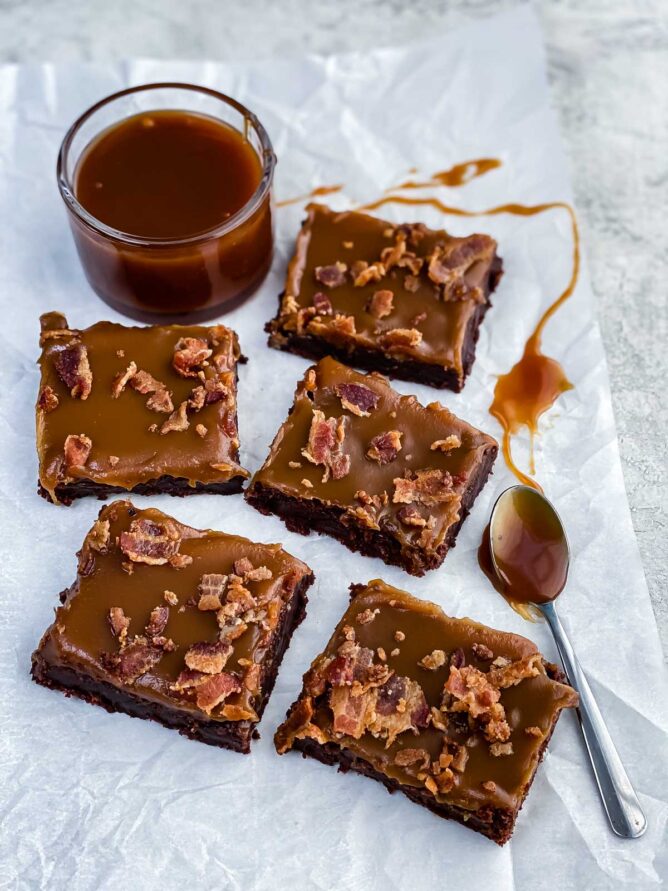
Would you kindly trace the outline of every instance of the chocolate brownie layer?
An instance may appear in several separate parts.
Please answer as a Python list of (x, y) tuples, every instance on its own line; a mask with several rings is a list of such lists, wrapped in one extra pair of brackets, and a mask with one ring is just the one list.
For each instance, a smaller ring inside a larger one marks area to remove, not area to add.
[(479, 328), (502, 273), (502, 261), (496, 254), (496, 241), (482, 234), (459, 238), (415, 224), (398, 226), (358, 212), (335, 212), (321, 205), (311, 204), (299, 236), (276, 317), (267, 325), (270, 346), (316, 359), (329, 355), (359, 367), (439, 387), (461, 390), (474, 360)]
[(80, 552), (77, 581), (61, 596), (62, 604), (33, 657), (32, 676), (37, 682), (109, 709), (156, 720), (192, 738), (246, 752), (274, 685), (280, 662), (294, 630), (305, 614), (306, 592), (314, 577), (309, 568), (276, 545), (257, 544), (239, 537), (215, 532), (194, 530), (153, 509), (139, 511), (128, 502), (116, 502), (101, 511)]
[(459, 419), (437, 402), (423, 408), (414, 397), (401, 397), (379, 374), (362, 375), (328, 357), (309, 370), (297, 390), (292, 410), (274, 439), (268, 458), (245, 492), (247, 501), (263, 513), (277, 513), (291, 530), (306, 534), (313, 530), (331, 535), (352, 549), (400, 566), (416, 576), (440, 566), (490, 472), (498, 450), (495, 440)]
[(437, 605), (420, 600), (377, 579), (366, 585), (351, 585), (351, 603), (322, 654), (315, 659), (305, 676), (302, 692), (274, 737), (279, 754), (294, 748), (321, 761), (380, 780), (390, 791), (397, 790), (441, 816), (452, 818), (502, 844), (507, 842), (562, 709), (577, 705), (577, 693), (564, 682), (563, 674), (544, 660), (534, 645), (525, 638), (488, 628), (469, 619), (450, 619)]

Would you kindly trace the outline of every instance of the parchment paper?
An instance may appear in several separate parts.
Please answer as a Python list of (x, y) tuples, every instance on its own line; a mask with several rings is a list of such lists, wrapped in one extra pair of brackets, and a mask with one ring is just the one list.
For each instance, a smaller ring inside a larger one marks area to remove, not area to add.
[[(238, 497), (141, 498), (193, 525), (232, 531), (284, 546), (311, 564), (317, 575), (307, 618), (294, 637), (261, 725), (262, 738), (248, 758), (193, 742), (154, 724), (113, 714), (38, 687), (28, 679), (30, 655), (52, 617), (58, 593), (75, 578), (75, 552), (101, 505), (88, 498), (67, 509), (51, 506), (36, 495), (33, 407), (37, 386), (38, 314), (63, 309), (76, 327), (116, 316), (92, 294), (79, 267), (55, 183), (55, 158), (62, 135), (75, 116), (100, 97), (127, 85), (160, 80), (198, 81), (237, 97), (256, 111), (270, 132), (279, 158), (276, 197), (296, 196), (321, 183), (346, 183), (346, 192), (331, 199), (337, 208), (374, 197), (416, 165), (423, 174), (475, 157), (500, 157), (504, 167), (441, 197), (472, 210), (510, 201), (571, 200), (567, 168), (548, 96), (540, 34), (532, 14), (524, 9), (407, 48), (325, 58), (235, 64), (134, 62), (123, 65), (5, 67), (0, 74), (0, 266), (2, 382), (0, 479), (3, 562), (0, 616), (2, 887), (60, 889), (162, 888), (299, 889), (565, 888), (656, 887), (668, 872), (665, 838), (668, 792), (665, 678), (660, 647), (623, 488), (604, 357), (586, 267), (572, 301), (548, 325), (544, 350), (561, 361), (574, 385), (544, 420), (536, 454), (539, 478), (567, 524), (574, 560), (560, 610), (650, 822), (641, 841), (620, 841), (608, 829), (574, 715), (564, 715), (520, 817), (513, 841), (502, 849), (458, 825), (444, 821), (368, 780), (272, 750), (272, 734), (300, 687), (301, 675), (328, 637), (348, 598), (348, 584), (378, 577), (442, 604), (446, 611), (531, 636), (549, 658), (556, 658), (547, 628), (523, 622), (493, 591), (477, 567), (475, 552), (494, 497), (513, 480), (501, 460), (443, 567), (420, 580), (348, 551), (329, 538), (289, 534), (277, 519), (261, 517)], [(497, 237), (507, 271), (481, 333), (475, 367), (462, 395), (440, 394), (415, 384), (395, 384), (425, 402), (438, 397), (461, 416), (498, 437), (500, 430), (487, 411), (496, 376), (514, 364), (540, 312), (562, 289), (570, 273), (571, 241), (566, 213), (557, 211), (530, 219), (498, 216), (477, 221), (443, 218), (430, 210), (386, 208), (391, 219), (420, 219), (462, 235), (477, 228)], [(271, 275), (252, 301), (224, 319), (238, 330), (249, 364), (241, 369), (240, 418), (243, 464), (259, 467), (307, 362), (266, 349), (262, 323), (272, 315), (302, 210), (297, 206), (277, 211), (277, 253)]]

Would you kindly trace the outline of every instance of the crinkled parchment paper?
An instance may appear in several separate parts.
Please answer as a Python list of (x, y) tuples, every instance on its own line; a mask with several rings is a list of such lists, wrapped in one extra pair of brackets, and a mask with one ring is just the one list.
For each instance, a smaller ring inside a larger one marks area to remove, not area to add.
[[(30, 655), (51, 618), (58, 593), (74, 579), (76, 550), (101, 505), (88, 498), (67, 509), (51, 506), (36, 495), (33, 415), (39, 313), (63, 309), (76, 327), (117, 316), (92, 295), (79, 266), (55, 183), (55, 158), (62, 135), (75, 116), (100, 97), (127, 85), (160, 80), (191, 80), (232, 94), (256, 111), (267, 127), (279, 157), (276, 197), (291, 197), (323, 183), (346, 183), (346, 191), (331, 198), (337, 208), (373, 198), (415, 166), (424, 174), (473, 157), (499, 157), (503, 167), (458, 189), (441, 190), (444, 200), (473, 210), (511, 201), (533, 203), (572, 198), (567, 168), (548, 96), (540, 34), (532, 14), (521, 10), (412, 47), (336, 57), (240, 64), (135, 62), (122, 65), (7, 67), (0, 72), (0, 270), (2, 385), (0, 389), (2, 562), (0, 680), (3, 694), (0, 763), (1, 887), (64, 889), (168, 888), (301, 889), (563, 888), (654, 887), (668, 871), (665, 831), (668, 791), (665, 679), (659, 642), (625, 497), (602, 347), (586, 268), (574, 296), (548, 325), (544, 350), (561, 361), (575, 385), (543, 420), (536, 453), (538, 476), (566, 522), (574, 556), (570, 581), (559, 607), (650, 822), (644, 839), (624, 842), (611, 833), (601, 807), (574, 714), (563, 716), (510, 844), (502, 849), (454, 823), (446, 822), (368, 780), (272, 750), (272, 734), (300, 687), (301, 675), (325, 641), (347, 602), (347, 584), (379, 577), (441, 604), (448, 612), (528, 635), (553, 659), (554, 649), (545, 625), (528, 625), (496, 595), (478, 569), (475, 552), (493, 500), (513, 479), (500, 461), (443, 567), (420, 580), (350, 552), (326, 537), (291, 535), (277, 519), (261, 517), (238, 497), (140, 498), (196, 526), (229, 530), (268, 542), (277, 541), (312, 565), (317, 575), (307, 618), (293, 639), (261, 726), (262, 738), (248, 757), (198, 744), (151, 723), (112, 714), (35, 686), (28, 677)], [(512, 367), (542, 309), (561, 291), (571, 271), (570, 227), (563, 210), (531, 218), (497, 216), (474, 221), (443, 217), (431, 209), (387, 208), (391, 219), (420, 219), (462, 235), (478, 228), (497, 237), (507, 270), (481, 333), (476, 364), (463, 393), (439, 395), (425, 387), (398, 382), (397, 389), (428, 401), (438, 396), (460, 416), (498, 436), (499, 428), (487, 412), (496, 375)], [(305, 361), (266, 349), (262, 323), (272, 315), (302, 209), (294, 206), (277, 210), (277, 251), (272, 273), (254, 299), (224, 319), (237, 330), (250, 363), (241, 369), (240, 418), (243, 464), (256, 469), (289, 406)]]

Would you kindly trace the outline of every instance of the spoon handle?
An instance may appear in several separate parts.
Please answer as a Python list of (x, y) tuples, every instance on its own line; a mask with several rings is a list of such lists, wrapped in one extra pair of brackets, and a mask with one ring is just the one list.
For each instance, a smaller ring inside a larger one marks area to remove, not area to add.
[(582, 731), (602, 800), (613, 831), (622, 838), (638, 838), (646, 831), (647, 821), (608, 731), (591, 689), (552, 603), (539, 605), (553, 634), (567, 677), (580, 696), (580, 704), (577, 711)]

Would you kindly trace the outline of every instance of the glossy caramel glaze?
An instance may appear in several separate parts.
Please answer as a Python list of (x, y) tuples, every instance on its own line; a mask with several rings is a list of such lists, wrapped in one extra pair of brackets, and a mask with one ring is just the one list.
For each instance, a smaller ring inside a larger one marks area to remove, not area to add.
[(564, 530), (559, 518), (549, 503), (532, 489), (518, 486), (505, 493), (494, 509), (490, 541), (497, 572), (509, 595), (515, 602), (532, 603), (547, 603), (555, 599), (562, 591), (566, 583), (569, 564), (569, 550)]
[[(41, 382), (36, 412), (40, 483), (54, 502), (58, 500), (56, 489), (60, 484), (82, 480), (127, 489), (166, 476), (188, 480), (189, 484), (222, 482), (249, 475), (238, 463), (238, 437), (236, 419), (236, 364), (240, 354), (236, 334), (228, 328), (193, 326), (127, 327), (104, 321), (84, 330), (68, 329), (66, 319), (56, 312), (42, 316)], [(188, 428), (162, 433), (160, 429), (171, 414), (147, 408), (148, 395), (140, 393), (128, 384), (115, 399), (112, 392), (113, 381), (133, 362), (167, 387), (175, 410), (191, 396), (193, 389), (207, 380), (218, 380), (225, 389), (225, 398), (188, 414)], [(199, 338), (205, 340), (215, 355), (223, 355), (220, 373), (210, 362), (201, 368), (201, 377), (181, 377), (173, 366), (174, 347), (181, 338)], [(87, 397), (75, 396), (56, 369), (57, 357), (64, 349), (80, 344), (86, 349), (92, 379)], [(84, 434), (92, 443), (88, 458), (82, 466), (66, 466), (63, 449), (68, 436)], [(44, 392), (55, 394), (56, 408), (44, 408)]]
[[(461, 496), (488, 451), (497, 447), (493, 439), (460, 419), (437, 401), (423, 407), (414, 396), (402, 396), (392, 389), (384, 377), (375, 373), (361, 374), (328, 357), (308, 370), (297, 389), (293, 408), (275, 438), (266, 461), (253, 478), (248, 494), (258, 485), (278, 490), (298, 499), (315, 500), (343, 508), (347, 515), (343, 522), (372, 524), (397, 539), (402, 548), (420, 547), (427, 553), (436, 551), (444, 540), (450, 527), (458, 521)], [(412, 505), (426, 522), (433, 516), (433, 527), (425, 532), (425, 526), (407, 525), (399, 519), (399, 512), (411, 504), (393, 501), (396, 479), (426, 469), (442, 471), (452, 476), (452, 499), (440, 503)], [(343, 478), (323, 480), (323, 466), (312, 463), (302, 453), (308, 446), (310, 432), (316, 410), (327, 418), (344, 418), (343, 453), (350, 456), (350, 470)], [(361, 385), (374, 393), (378, 402), (366, 418), (345, 408), (336, 390), (343, 385)], [(401, 434), (401, 449), (392, 460), (383, 465), (366, 454), (374, 437), (394, 430)], [(458, 444), (447, 450), (432, 449), (433, 443), (444, 442), (449, 437), (456, 437)], [(363, 496), (380, 499), (371, 505)]]
[[(425, 786), (414, 766), (405, 767), (395, 764), (395, 758), (402, 749), (425, 749), (434, 764), (448, 741), (464, 747), (468, 755), (463, 770), (453, 770), (453, 787), (448, 791), (433, 791), (436, 801), (475, 811), (487, 805), (516, 812), (533, 778), (541, 751), (562, 708), (576, 705), (578, 697), (571, 688), (550, 678), (540, 657), (536, 661), (536, 674), (502, 690), (500, 701), (510, 728), (511, 754), (495, 755), (479, 726), (458, 722), (445, 732), (434, 725), (434, 714), (438, 717), (444, 686), (452, 671), (451, 658), (456, 655), (458, 665), (473, 666), (485, 675), (496, 667), (492, 660), (530, 660), (538, 651), (533, 643), (522, 637), (485, 627), (471, 620), (449, 618), (437, 605), (417, 599), (376, 579), (365, 586), (353, 586), (354, 597), (322, 655), (317, 658), (305, 678), (305, 688), (287, 720), (275, 734), (278, 752), (289, 750), (299, 738), (311, 737), (320, 743), (335, 743), (370, 764), (374, 769), (406, 786)], [(358, 738), (333, 731), (333, 713), (328, 702), (329, 689), (310, 697), (323, 669), (350, 635), (352, 627), (355, 641), (375, 652), (374, 664), (386, 664), (395, 675), (410, 679), (420, 685), (432, 715), (427, 727), (415, 732), (408, 728), (392, 742), (367, 731)], [(431, 670), (417, 664), (436, 650), (445, 655), (445, 663)], [(376, 614), (370, 622), (366, 610)]]
[[(299, 582), (311, 572), (305, 564), (286, 553), (279, 545), (258, 544), (241, 537), (186, 527), (156, 509), (138, 510), (128, 501), (118, 501), (101, 509), (99, 520), (83, 541), (76, 583), (68, 590), (64, 605), (57, 608), (54, 622), (43, 637), (35, 656), (51, 667), (62, 666), (128, 691), (133, 695), (202, 716), (193, 688), (177, 692), (172, 687), (185, 667), (184, 656), (190, 647), (201, 642), (216, 643), (220, 631), (216, 611), (198, 608), (198, 587), (204, 573), (231, 575), (236, 561), (246, 557), (255, 568), (263, 566), (271, 572), (271, 579), (243, 582), (256, 600), (262, 603), (265, 616), (248, 623), (246, 631), (232, 642), (233, 648), (223, 669), (241, 679), (242, 688), (205, 715), (212, 720), (252, 720), (262, 705), (262, 679), (270, 667), (263, 662), (272, 642), (273, 633)], [(129, 621), (128, 640), (143, 633), (152, 609), (169, 604), (169, 615), (162, 634), (175, 645), (165, 652), (155, 666), (134, 680), (126, 681), (110, 671), (106, 655), (119, 653), (119, 640), (112, 632), (109, 617), (111, 608), (121, 608)], [(129, 530), (134, 519), (159, 524), (169, 523), (180, 534), (179, 554), (192, 558), (192, 562), (180, 568), (129, 561), (119, 546), (119, 537)], [(109, 522), (109, 542), (102, 552), (98, 549), (99, 523)], [(251, 666), (260, 664), (260, 675)]]
[[(290, 262), (279, 316), (272, 324), (272, 345), (277, 345), (284, 334), (295, 332), (317, 337), (335, 346), (346, 346), (386, 352), (398, 360), (411, 359), (455, 371), (461, 387), (464, 375), (463, 350), (470, 323), (481, 303), (486, 302), (486, 290), (492, 265), (496, 260), (496, 243), (485, 236), (474, 235), (467, 239), (450, 237), (445, 231), (411, 227), (404, 228), (417, 234), (408, 236), (407, 249), (423, 262), (417, 275), (407, 266), (384, 267), (381, 275), (365, 284), (355, 285), (355, 263), (378, 264), (383, 251), (392, 248), (403, 227), (354, 211), (336, 213), (323, 205), (311, 204), (298, 238), (294, 257)], [(484, 247), (453, 280), (460, 287), (460, 296), (444, 298), (442, 289), (427, 274), (429, 257), (440, 248), (451, 252), (474, 243)], [(346, 265), (345, 282), (328, 288), (317, 277), (317, 267), (329, 267), (338, 262)], [(386, 315), (379, 316), (370, 309), (373, 294), (383, 291), (392, 292), (392, 307)], [(396, 329), (415, 332), (416, 343), (388, 343), (385, 336)], [(324, 314), (314, 310), (314, 296), (323, 292), (331, 303), (332, 311)], [(354, 331), (339, 324), (340, 319), (352, 320)]]
[(514, 600), (511, 596), (507, 586), (498, 576), (492, 562), (490, 546), (490, 527), (488, 523), (483, 532), (482, 538), (477, 553), (478, 565), (497, 592), (502, 595), (512, 608), (527, 621), (542, 621), (543, 617), (540, 610), (532, 604)]

